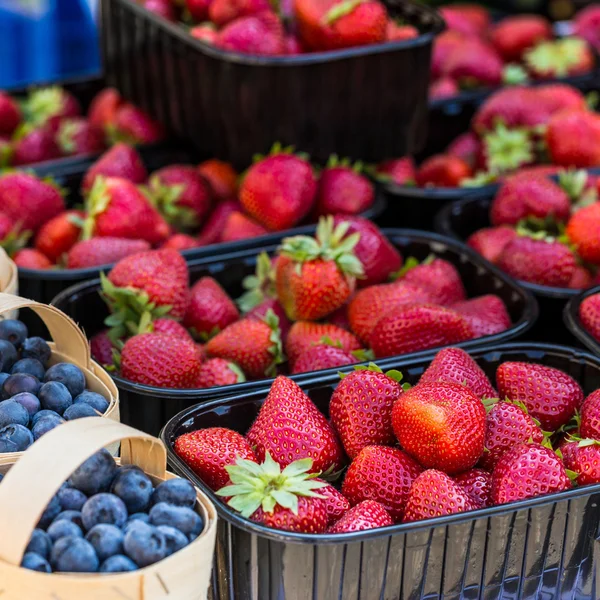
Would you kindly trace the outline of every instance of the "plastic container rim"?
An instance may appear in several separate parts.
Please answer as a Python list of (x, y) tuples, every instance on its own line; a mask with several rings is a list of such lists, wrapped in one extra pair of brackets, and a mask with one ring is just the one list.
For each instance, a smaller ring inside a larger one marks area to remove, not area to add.
[(600, 285), (597, 285), (581, 292), (572, 297), (565, 306), (563, 310), (563, 317), (565, 324), (571, 333), (582, 343), (586, 346), (589, 351), (595, 353), (595, 355), (600, 356), (600, 345), (587, 331), (584, 327), (579, 317), (579, 309), (583, 301), (592, 295), (600, 293)]

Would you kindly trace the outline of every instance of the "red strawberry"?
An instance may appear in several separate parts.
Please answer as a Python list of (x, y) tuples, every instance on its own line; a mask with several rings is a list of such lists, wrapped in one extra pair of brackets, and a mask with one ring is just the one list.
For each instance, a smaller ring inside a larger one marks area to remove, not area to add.
[(226, 220), (219, 239), (222, 243), (248, 239), (266, 235), (269, 233), (264, 227), (242, 213), (238, 211), (234, 211), (229, 214)]
[(348, 456), (353, 460), (365, 446), (379, 445), (392, 446), (395, 440), (392, 424), (392, 407), (404, 391), (399, 382), (403, 376), (397, 371), (391, 371), (386, 374), (373, 365), (366, 369), (357, 370), (344, 376), (331, 396), (329, 409), (331, 421), (337, 432)]
[[(365, 500), (347, 511), (335, 524), (328, 529), (327, 533), (337, 534), (340, 533), (348, 533), (389, 526), (393, 525), (393, 521), (389, 513), (381, 503), (370, 500)], [(323, 494), (323, 489), (319, 491)]]
[(442, 382), (464, 385), (472, 391), (480, 398), (497, 398), (497, 393), (487, 376), (471, 356), (461, 349), (457, 348), (447, 348), (439, 351), (434, 359), (422, 375), (419, 381), (420, 384)]
[(52, 268), (53, 265), (45, 255), (35, 249), (23, 248), (16, 253), (13, 257), (13, 260), (19, 269), (27, 269), (44, 270)]
[(0, 213), (0, 244), (4, 243), (9, 235), (16, 230), (15, 223), (13, 219), (2, 213)]
[(5, 92), (0, 92), (0, 135), (12, 135), (19, 125), (22, 117), (18, 103)]
[(264, 320), (246, 318), (235, 322), (227, 326), (208, 341), (205, 348), (209, 356), (226, 359), (237, 364), (249, 378), (258, 378), (271, 377), (275, 375), (277, 365), (283, 361), (280, 332), (278, 320), (274, 313), (270, 310)]
[(577, 290), (586, 289), (592, 287), (594, 279), (592, 274), (589, 270), (584, 267), (577, 265), (572, 276), (568, 287), (571, 289), (579, 289)]
[(171, 389), (187, 389), (196, 387), (202, 361), (199, 350), (194, 343), (176, 336), (156, 333), (143, 333), (132, 337), (126, 342), (121, 352), (120, 366), (121, 376), (135, 383)]
[(339, 471), (343, 463), (343, 451), (332, 427), (324, 416), (296, 383), (284, 376), (279, 376), (274, 380), (268, 395), (246, 437), (256, 450), (257, 457), (261, 460), (269, 453), (283, 468), (298, 459), (310, 458), (313, 462), (310, 468), (310, 473), (325, 473), (332, 474)]
[(319, 495), (323, 496), (326, 507), (328, 521), (328, 525), (331, 525), (338, 521), (344, 514), (350, 510), (350, 503), (334, 486), (316, 477), (314, 481), (326, 483), (324, 484), (326, 485), (318, 490)]
[(200, 243), (198, 239), (186, 234), (180, 233), (171, 236), (159, 247), (163, 249), (169, 248), (181, 251), (196, 248), (200, 246)]
[(503, 64), (502, 60), (493, 46), (482, 39), (474, 38), (468, 38), (451, 50), (445, 62), (443, 74), (451, 77), (463, 87), (484, 86), (496, 86), (502, 84), (503, 70)]
[(600, 442), (592, 439), (585, 439), (567, 438), (567, 443), (561, 446), (561, 452), (563, 457), (563, 461), (566, 469), (577, 475), (575, 479), (578, 486), (600, 483)]
[(475, 134), (469, 131), (458, 136), (446, 149), (446, 153), (459, 158), (469, 165), (469, 167), (473, 168), (477, 159), (477, 158), (481, 151), (481, 141)]
[(360, 237), (354, 249), (354, 253), (363, 266), (365, 276), (357, 281), (358, 287), (366, 287), (386, 281), (392, 273), (402, 268), (402, 258), (399, 252), (387, 239), (378, 227), (367, 219), (355, 216), (334, 215), (334, 222), (336, 226), (343, 222), (350, 223), (348, 234), (359, 233)]
[(351, 329), (350, 324), (348, 318), (348, 305), (344, 305), (332, 313), (327, 317), (327, 322), (338, 327), (349, 331)]
[(557, 287), (567, 287), (570, 281), (576, 266), (576, 259), (570, 248), (555, 240), (533, 239), (529, 237), (518, 236), (506, 245), (497, 263), (500, 268), (513, 277), (520, 280), (541, 285)]
[(88, 110), (88, 119), (93, 126), (104, 129), (109, 125), (115, 121), (117, 111), (122, 102), (122, 99), (119, 92), (113, 88), (104, 88), (94, 97)]
[(546, 132), (546, 142), (551, 160), (555, 164), (582, 168), (600, 165), (600, 116), (594, 113), (575, 109), (568, 111), (561, 111), (550, 119)]
[(249, 168), (240, 187), (239, 198), (243, 207), (248, 214), (268, 229), (276, 231), (291, 228), (308, 215), (315, 201), (317, 186), (310, 163), (291, 154), (277, 153), (261, 160)]
[(0, 175), (0, 205), (2, 213), (14, 222), (19, 224), (21, 230), (37, 232), (43, 224), (65, 210), (65, 204), (59, 188), (51, 183), (44, 181), (29, 173), (14, 171)]
[(600, 341), (600, 294), (593, 294), (582, 301), (579, 308), (579, 318), (583, 327), (592, 337), (598, 341)]
[(189, 341), (193, 341), (192, 337), (183, 325), (171, 318), (167, 317), (160, 317), (151, 322), (148, 327), (149, 331), (157, 333), (172, 335)]
[(113, 136), (115, 140), (123, 141), (132, 145), (143, 144), (151, 144), (160, 141), (164, 136), (164, 131), (161, 125), (156, 122), (147, 114), (139, 108), (129, 103), (125, 103), (118, 108), (115, 116), (115, 120), (113, 124), (114, 130)]
[(82, 211), (70, 210), (61, 213), (46, 222), (38, 231), (35, 238), (35, 248), (47, 256), (51, 261), (55, 263), (76, 244), (79, 238), (83, 221), (85, 215)]
[(552, 450), (534, 442), (515, 446), (505, 453), (498, 462), (492, 474), (492, 490), (491, 497), (493, 504), (501, 504), (517, 501), (566, 490), (572, 486), (562, 462)]
[(211, 427), (182, 434), (175, 439), (173, 446), (174, 451), (202, 480), (212, 491), (217, 491), (230, 483), (230, 477), (224, 467), (233, 465), (238, 458), (256, 462), (256, 457), (252, 448), (244, 436), (237, 432), (226, 428), (218, 427)]
[(98, 363), (103, 366), (113, 364), (113, 344), (109, 336), (109, 329), (104, 329), (90, 338), (90, 349), (92, 358)]
[(176, 16), (175, 7), (171, 0), (144, 0), (143, 3), (144, 7), (149, 11), (169, 21), (173, 22), (177, 21)]
[(197, 383), (197, 387), (202, 388), (210, 388), (220, 386), (232, 385), (246, 381), (245, 377), (242, 371), (233, 363), (220, 358), (211, 358), (202, 364), (199, 376)]
[(269, 12), (251, 16), (240, 17), (225, 26), (218, 34), (215, 44), (222, 49), (247, 54), (265, 55), (272, 56), (286, 53), (283, 27), (277, 16)]
[(183, 322), (186, 327), (194, 332), (194, 334), (206, 340), (239, 319), (239, 313), (235, 304), (217, 281), (210, 277), (202, 277), (191, 288), (189, 301)]
[(459, 31), (467, 35), (474, 35), (483, 37), (489, 28), (491, 20), (489, 12), (486, 8), (476, 4), (459, 4), (441, 7), (440, 12), (444, 18), (450, 31)]
[(209, 183), (198, 173), (196, 168), (192, 166), (175, 164), (164, 167), (153, 173), (150, 179), (150, 191), (155, 203), (168, 222), (178, 229), (196, 229), (202, 224), (212, 208), (213, 196)]
[(588, 106), (584, 94), (578, 89), (566, 84), (555, 83), (541, 86), (535, 88), (535, 98), (538, 103), (548, 115), (552, 115), (558, 112), (569, 109), (577, 109), (583, 111), (588, 111)]
[(379, 164), (377, 167), (377, 174), (390, 176), (392, 182), (401, 186), (410, 185), (414, 185), (416, 178), (416, 170), (414, 161), (410, 156), (397, 159), (392, 159)]
[(437, 382), (420, 384), (405, 392), (394, 405), (392, 412), (392, 423), (394, 432), (402, 447), (422, 465), (427, 468), (439, 469), (451, 475), (459, 473), (473, 467), (482, 456), (484, 445), (486, 412), (480, 398), (472, 391), (463, 385)]
[(573, 37), (543, 42), (525, 53), (525, 62), (532, 75), (539, 79), (551, 79), (584, 74), (590, 72), (594, 67), (594, 55), (591, 49), (584, 40)]
[(103, 152), (106, 147), (105, 136), (103, 130), (91, 124), (90, 120), (80, 117), (65, 119), (60, 123), (57, 135), (57, 141), (63, 154), (68, 156), (72, 155), (93, 154)]
[(431, 64), (431, 75), (434, 80), (438, 79), (446, 73), (446, 65), (450, 56), (454, 50), (462, 45), (468, 36), (457, 31), (448, 29), (437, 37), (434, 42), (433, 46)]
[(100, 175), (107, 177), (117, 177), (126, 179), (136, 184), (144, 183), (147, 178), (147, 173), (141, 158), (135, 149), (123, 143), (117, 143), (94, 163), (90, 167), (86, 173), (82, 183), (82, 191), (87, 192), (91, 189), (97, 176)]
[(464, 161), (456, 156), (444, 154), (440, 154), (432, 157), (423, 162), (416, 174), (416, 181), (418, 186), (423, 187), (429, 186), (442, 187), (459, 187), (462, 181), (472, 175), (471, 170), (468, 164)]
[(259, 508), (252, 517), (252, 520), (271, 528), (302, 533), (325, 533), (327, 522), (327, 513), (325, 501), (319, 498), (314, 498), (298, 497), (298, 514), (294, 514), (293, 511), (287, 508), (282, 508), (278, 503), (274, 508), (272, 513), (266, 512), (263, 509)]
[(572, 216), (567, 225), (566, 233), (571, 243), (576, 247), (578, 255), (584, 260), (596, 264), (600, 264), (600, 204), (596, 203), (580, 209)]
[(581, 417), (580, 434), (582, 437), (600, 440), (600, 390), (596, 390), (587, 396), (581, 408)]
[(497, 385), (500, 397), (522, 402), (527, 408), (531, 416), (539, 421), (545, 430), (554, 431), (569, 421), (573, 415), (580, 407), (584, 398), (582, 389), (574, 379), (565, 373), (557, 369), (543, 365), (518, 362), (505, 362), (498, 367), (496, 374)]
[(316, 344), (302, 353), (293, 364), (291, 374), (298, 374), (344, 366), (356, 363), (360, 360), (349, 353), (338, 347), (327, 344)]
[(285, 40), (286, 54), (291, 55), (296, 55), (305, 53), (301, 43), (298, 37), (294, 35), (286, 35)]
[(60, 123), (64, 118), (77, 117), (81, 115), (81, 108), (77, 99), (70, 93), (57, 85), (36, 90), (31, 93), (24, 104), (24, 112), (30, 122), (37, 126), (46, 125), (49, 130), (55, 133)]
[(236, 197), (238, 186), (238, 176), (231, 164), (226, 162), (215, 159), (211, 159), (203, 162), (198, 165), (198, 171), (210, 184), (217, 200), (221, 201), (225, 201)]
[(267, 298), (248, 312), (245, 316), (248, 318), (263, 320), (268, 312), (272, 310), (279, 320), (279, 325), (282, 341), (286, 341), (291, 325), (291, 323), (287, 317), (283, 308), (275, 298)]
[(289, 318), (293, 320), (317, 320), (325, 317), (345, 303), (354, 291), (356, 279), (364, 274), (363, 266), (352, 251), (360, 239), (360, 233), (348, 235), (349, 223), (344, 223), (334, 226), (333, 216), (320, 219), (315, 238), (299, 236), (284, 239), (280, 248), (276, 271), (276, 285), (277, 295)]
[(211, 0), (208, 9), (209, 20), (221, 28), (234, 21), (240, 18), (253, 16), (263, 12), (272, 10), (272, 7), (268, 0)]
[(210, 0), (185, 0), (185, 7), (194, 22), (200, 22), (208, 20), (209, 15), (208, 14), (209, 8), (213, 2)]
[(501, 20), (491, 31), (491, 42), (506, 62), (517, 62), (521, 60), (525, 52), (542, 41), (553, 39), (552, 27), (549, 21), (540, 15), (514, 15)]
[(430, 84), (429, 91), (429, 100), (437, 100), (451, 98), (459, 94), (460, 92), (460, 88), (457, 82), (449, 76), (444, 76), (437, 79)]
[(417, 28), (411, 25), (400, 24), (392, 19), (388, 19), (386, 30), (386, 39), (389, 41), (401, 41), (415, 38), (419, 36), (419, 32)]
[(600, 51), (600, 10), (596, 3), (592, 3), (588, 6), (581, 9), (575, 16), (573, 20), (573, 34), (586, 40), (596, 51)]
[(11, 164), (17, 166), (31, 164), (55, 159), (61, 157), (61, 152), (55, 140), (54, 132), (46, 126), (41, 126), (36, 128), (29, 125), (24, 125), (18, 130), (13, 139), (11, 159)]
[(72, 269), (89, 268), (112, 264), (134, 254), (150, 250), (150, 245), (145, 240), (134, 240), (123, 238), (104, 237), (102, 238), (94, 238), (77, 242), (69, 251), (67, 257), (67, 268)]
[(219, 203), (212, 212), (201, 231), (198, 239), (200, 245), (208, 245), (216, 243), (220, 240), (222, 231), (229, 215), (239, 210), (240, 206), (238, 202), (232, 200)]
[(491, 503), (490, 499), (491, 491), (491, 474), (481, 469), (472, 469), (462, 474), (454, 477), (454, 481), (467, 493), (476, 509), (488, 507)]
[(511, 320), (506, 307), (502, 299), (495, 295), (489, 294), (452, 305), (452, 309), (463, 315), (469, 324), (476, 338), (488, 335), (493, 335), (507, 330), (511, 325)]
[(116, 177), (97, 177), (93, 187), (86, 201), (87, 217), (83, 226), (83, 236), (85, 240), (93, 236), (98, 237), (116, 237), (132, 239), (142, 239), (152, 244), (156, 245), (166, 240), (170, 233), (170, 227), (151, 203), (131, 181)]
[(498, 227), (490, 227), (481, 229), (472, 234), (467, 240), (467, 245), (472, 248), (492, 263), (497, 264), (504, 249), (517, 235), (516, 230), (511, 227), (504, 226)]
[(394, 521), (398, 522), (402, 520), (409, 491), (412, 484), (422, 470), (419, 464), (409, 456), (399, 449), (378, 445), (372, 445), (362, 449), (352, 462), (347, 471), (342, 487), (342, 492), (353, 506), (367, 500), (376, 500), (387, 510)]
[(340, 162), (334, 154), (330, 159), (326, 168), (321, 172), (315, 207), (313, 213), (317, 217), (336, 213), (354, 215), (361, 213), (371, 207), (375, 199), (375, 192), (374, 187), (370, 180), (360, 173), (360, 165), (352, 167), (348, 160)]
[(189, 30), (189, 34), (194, 38), (202, 41), (208, 44), (212, 45), (216, 45), (218, 37), (218, 33), (215, 26), (211, 22), (207, 22), (199, 25), (194, 26)]

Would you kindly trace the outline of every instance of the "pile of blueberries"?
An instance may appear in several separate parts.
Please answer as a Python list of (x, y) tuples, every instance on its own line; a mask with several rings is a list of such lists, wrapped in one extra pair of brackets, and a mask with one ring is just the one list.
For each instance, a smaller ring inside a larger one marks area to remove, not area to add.
[(26, 325), (18, 320), (1, 320), (0, 328), (0, 453), (24, 451), (40, 437), (65, 421), (104, 414), (109, 406), (108, 401), (100, 394), (86, 390), (86, 379), (81, 369), (70, 363), (60, 363), (47, 367), (52, 352), (47, 342), (39, 337), (29, 337)]
[(196, 491), (188, 481), (176, 478), (160, 483), (155, 489), (150, 478), (137, 466), (117, 466), (109, 451), (101, 450), (83, 463), (62, 486), (49, 503), (30, 539), (21, 564), (25, 568), (41, 572), (115, 573), (133, 571), (155, 563), (182, 549), (199, 536), (204, 528), (204, 520), (194, 509), (196, 502)]

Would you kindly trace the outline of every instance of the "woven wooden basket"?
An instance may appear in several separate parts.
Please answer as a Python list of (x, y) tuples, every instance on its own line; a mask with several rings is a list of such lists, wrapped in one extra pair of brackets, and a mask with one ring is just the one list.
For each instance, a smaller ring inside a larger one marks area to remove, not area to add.
[[(0, 292), (16, 295), (18, 294), (18, 272), (17, 267), (4, 250), (4, 249), (0, 247)], [(18, 312), (16, 311), (10, 311), (0, 315), (0, 319), (10, 319), (17, 318)]]
[[(72, 319), (53, 306), (46, 305), (5, 293), (0, 293), (0, 318), (7, 313), (16, 312), (20, 309), (26, 308), (32, 310), (42, 319), (51, 335), (53, 342), (48, 342), (53, 352), (49, 364), (55, 364), (59, 362), (70, 362), (82, 369), (86, 378), (87, 388), (104, 396), (109, 402), (109, 407), (103, 416), (116, 421), (120, 421), (119, 406), (119, 394), (117, 388), (109, 374), (99, 365), (92, 360), (89, 345), (87, 339), (82, 331)], [(0, 453), (0, 457), (18, 456), (23, 453)], [(114, 445), (113, 451), (117, 449)]]
[(215, 543), (217, 516), (215, 508), (208, 498), (198, 490), (196, 509), (203, 519), (205, 526), (200, 536), (186, 547), (160, 562), (134, 572), (114, 574), (45, 574), (24, 569), (19, 566), (30, 536), (46, 505), (62, 484), (83, 461), (103, 447), (121, 441), (121, 464), (135, 464), (146, 472), (155, 483), (177, 477), (166, 470), (166, 451), (160, 440), (122, 424), (100, 417), (90, 417), (67, 423), (51, 431), (40, 439), (17, 461), (8, 461), (5, 455), (0, 457), (0, 472), (7, 472), (0, 486), (0, 594), (4, 600), (205, 600), (207, 596)]

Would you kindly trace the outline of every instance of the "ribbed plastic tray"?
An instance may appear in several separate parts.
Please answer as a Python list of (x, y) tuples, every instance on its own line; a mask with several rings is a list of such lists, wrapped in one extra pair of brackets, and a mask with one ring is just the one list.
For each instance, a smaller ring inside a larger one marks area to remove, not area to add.
[(579, 317), (579, 310), (582, 302), (590, 296), (600, 293), (600, 286), (595, 286), (572, 297), (564, 307), (563, 318), (566, 325), (569, 330), (583, 345), (597, 356), (600, 356), (600, 344), (584, 327)]

